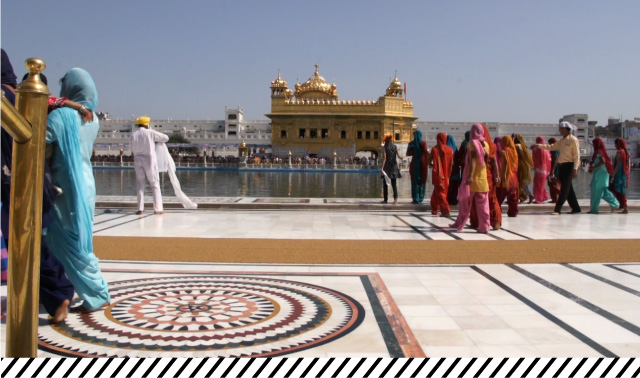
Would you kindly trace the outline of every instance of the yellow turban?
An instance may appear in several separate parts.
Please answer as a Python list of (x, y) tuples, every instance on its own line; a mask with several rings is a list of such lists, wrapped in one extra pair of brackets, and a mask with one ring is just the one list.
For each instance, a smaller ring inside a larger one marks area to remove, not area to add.
[(143, 116), (136, 119), (136, 125), (140, 125), (148, 127), (150, 122), (150, 118), (146, 116)]

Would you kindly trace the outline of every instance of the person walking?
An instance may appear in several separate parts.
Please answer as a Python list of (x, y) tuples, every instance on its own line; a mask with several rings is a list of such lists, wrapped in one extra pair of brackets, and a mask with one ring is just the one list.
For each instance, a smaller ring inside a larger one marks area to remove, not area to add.
[[(98, 118), (94, 116), (92, 122), (83, 122), (78, 112), (69, 108), (60, 108), (51, 112), (48, 117), (46, 138), (47, 148), (51, 156), (51, 170), (55, 184), (61, 188), (62, 192), (56, 199), (51, 211), (52, 221), (47, 230), (46, 241), (52, 252), (65, 268), (65, 272), (83, 303), (70, 311), (84, 313), (98, 310), (107, 306), (111, 301), (108, 286), (101, 273), (97, 258), (93, 251), (93, 221), (96, 193), (94, 177), (90, 160), (93, 146), (99, 130)], [(61, 80), (60, 97), (65, 97), (82, 105), (89, 109), (95, 109), (98, 104), (98, 95), (93, 79), (88, 72), (80, 68), (72, 68)]]
[(428, 169), (429, 153), (426, 141), (422, 140), (422, 133), (419, 129), (414, 132), (414, 139), (408, 144), (406, 156), (413, 156), (409, 166), (409, 170), (411, 181), (412, 204), (419, 204), (423, 202), (425, 196), (428, 173)]
[(545, 144), (534, 144), (532, 147), (553, 151), (561, 151), (558, 160), (558, 177), (561, 187), (559, 196), (554, 209), (553, 215), (560, 215), (564, 204), (567, 200), (572, 210), (572, 214), (580, 213), (581, 209), (576, 197), (572, 184), (572, 180), (577, 177), (580, 166), (580, 145), (578, 139), (571, 134), (575, 126), (568, 122), (561, 122), (559, 125), (559, 131), (563, 138), (551, 145)]
[(450, 208), (447, 200), (447, 196), (451, 171), (453, 162), (453, 151), (446, 143), (447, 138), (445, 133), (437, 133), (437, 144), (431, 150), (432, 181), (434, 188), (431, 198), (431, 214), (437, 216), (439, 210), (444, 217), (450, 216)]
[(611, 212), (614, 212), (620, 206), (618, 201), (608, 189), (610, 173), (614, 173), (614, 169), (606, 151), (606, 148), (601, 138), (594, 138), (593, 145), (594, 150), (588, 171), (592, 174), (591, 189), (590, 214), (598, 214), (599, 203), (603, 199), (610, 204)]
[(529, 185), (532, 181), (532, 177), (531, 170), (534, 165), (533, 159), (531, 153), (527, 147), (524, 139), (521, 134), (512, 135), (518, 154), (518, 164), (519, 198), (521, 203), (526, 201), (528, 198), (530, 204), (534, 201), (534, 197), (529, 189)]
[(501, 139), (501, 147), (500, 158), (501, 162), (500, 167), (500, 181), (498, 185), (497, 193), (498, 201), (500, 205), (506, 200), (508, 205), (508, 217), (516, 217), (518, 214), (518, 207), (519, 203), (518, 194), (519, 188), (517, 170), (518, 172), (518, 155), (512, 139), (508, 134)]
[(453, 152), (453, 156), (452, 167), (449, 182), (447, 197), (447, 201), (449, 205), (457, 205), (457, 196), (458, 190), (461, 180), (461, 174), (460, 165), (456, 163), (457, 159), (459, 162), (458, 155), (458, 148), (452, 135), (447, 135), (447, 145), (451, 148)]
[(477, 123), (472, 126), (470, 134), (470, 140), (467, 147), (466, 160), (463, 171), (462, 180), (458, 193), (459, 211), (455, 223), (448, 225), (461, 231), (469, 218), (471, 210), (471, 203), (475, 201), (478, 218), (478, 232), (484, 233), (488, 233), (490, 226), (490, 217), (488, 197), (489, 188), (487, 180), (486, 168), (489, 152), (489, 145), (481, 143), (484, 141), (484, 131), (481, 124)]
[[(534, 177), (533, 192), (535, 203), (541, 204), (549, 199), (549, 195), (545, 187), (546, 182), (551, 170), (551, 155), (550, 151), (544, 150), (539, 148), (533, 149), (533, 157), (535, 173)], [(540, 135), (536, 139), (536, 143), (543, 144), (544, 140)]]
[[(558, 179), (559, 171), (558, 159), (560, 151), (550, 151), (551, 159), (551, 165), (550, 174), (548, 180), (549, 194), (552, 202), (556, 203), (558, 199), (560, 191), (560, 183)], [(548, 141), (548, 144), (551, 145), (557, 142), (556, 138), (551, 137)]]
[(388, 203), (388, 185), (390, 184), (393, 191), (394, 205), (398, 203), (398, 196), (396, 179), (401, 177), (400, 171), (397, 162), (398, 158), (402, 159), (402, 157), (398, 154), (397, 147), (392, 140), (393, 139), (392, 135), (388, 135), (383, 138), (384, 144), (382, 152), (383, 156), (381, 172), (381, 176), (383, 180), (383, 196), (384, 198), (383, 203)]
[(138, 208), (137, 215), (141, 215), (144, 210), (144, 192), (147, 181), (152, 191), (154, 214), (164, 214), (160, 186), (158, 164), (156, 153), (156, 143), (166, 143), (169, 139), (168, 135), (149, 129), (150, 118), (146, 116), (137, 118), (136, 123), (138, 130), (133, 133), (131, 137), (131, 151), (134, 155), (134, 166), (136, 175), (137, 197)]
[[(486, 125), (482, 124), (481, 125), (484, 131), (484, 138), (483, 145), (487, 146), (489, 150), (485, 166), (486, 168), (487, 181), (489, 189), (488, 194), (488, 198), (490, 218), (490, 223), (493, 230), (498, 230), (501, 228), (502, 220), (502, 215), (501, 206), (497, 199), (496, 190), (500, 181), (497, 160), (497, 145), (492, 141), (490, 132)], [(470, 217), (470, 227), (475, 229), (478, 228), (478, 218), (475, 203), (472, 203)]]
[(614, 175), (609, 188), (619, 202), (621, 210), (620, 213), (624, 214), (628, 213), (626, 193), (629, 184), (630, 168), (630, 155), (627, 149), (626, 141), (622, 138), (616, 138), (615, 144), (617, 151), (615, 158), (614, 171)]

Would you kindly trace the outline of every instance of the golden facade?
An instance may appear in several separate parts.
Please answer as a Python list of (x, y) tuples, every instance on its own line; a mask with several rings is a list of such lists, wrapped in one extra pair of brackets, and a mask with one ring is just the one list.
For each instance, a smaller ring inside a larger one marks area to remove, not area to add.
[(413, 104), (404, 100), (402, 84), (397, 77), (391, 82), (384, 94), (374, 101), (342, 101), (338, 99), (337, 86), (326, 81), (319, 73), (317, 64), (315, 74), (304, 83), (296, 83), (294, 93), (279, 73), (277, 79), (271, 82), (271, 112), (265, 115), (271, 119), (272, 140), (272, 149), (274, 156), (286, 157), (290, 150), (293, 156), (317, 155), (323, 157), (330, 157), (335, 152), (339, 158), (353, 157), (359, 152), (369, 152), (377, 156), (384, 135), (393, 135), (395, 142), (401, 148), (411, 140), (413, 131), (412, 126), (417, 117), (413, 116)]

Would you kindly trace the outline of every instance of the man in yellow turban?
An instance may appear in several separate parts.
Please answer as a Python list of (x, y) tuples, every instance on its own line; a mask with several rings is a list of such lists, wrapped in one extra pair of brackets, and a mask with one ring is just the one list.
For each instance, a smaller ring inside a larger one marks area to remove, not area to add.
[(168, 135), (149, 129), (150, 117), (143, 116), (136, 119), (136, 125), (138, 128), (132, 135), (130, 144), (132, 153), (134, 154), (134, 166), (136, 174), (137, 194), (138, 210), (136, 214), (141, 215), (144, 209), (144, 190), (148, 180), (153, 196), (153, 205), (155, 214), (164, 214), (159, 179), (159, 174), (156, 153), (156, 143), (166, 143), (169, 139)]

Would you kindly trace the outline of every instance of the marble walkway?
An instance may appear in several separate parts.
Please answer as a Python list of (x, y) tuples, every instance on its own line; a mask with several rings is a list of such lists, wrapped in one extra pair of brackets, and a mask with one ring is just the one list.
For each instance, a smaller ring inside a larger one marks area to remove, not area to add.
[[(207, 357), (224, 356), (351, 357), (589, 357), (640, 356), (640, 243), (636, 261), (626, 262), (523, 264), (319, 265), (236, 264), (102, 260), (101, 269), (110, 287), (112, 302), (107, 310), (84, 315), (72, 315), (62, 324), (50, 326), (43, 311), (39, 331), (39, 356), (120, 356)], [(281, 208), (233, 207), (190, 211), (170, 208), (165, 215), (136, 215), (131, 207), (108, 206), (109, 199), (98, 199), (93, 235), (104, 237), (144, 236), (158, 238), (205, 238), (214, 243), (217, 238), (252, 239), (363, 240), (418, 240), (426, 244), (433, 240), (511, 240), (515, 241), (565, 239), (587, 241), (591, 239), (629, 240), (640, 239), (640, 214), (635, 210), (626, 215), (605, 213), (552, 216), (543, 214), (544, 208), (525, 210), (516, 218), (504, 218), (503, 229), (484, 236), (470, 229), (455, 234), (445, 227), (452, 221), (403, 204), (394, 209), (351, 199), (356, 206), (336, 206), (320, 200), (326, 206), (307, 210), (287, 205), (298, 200), (269, 201)], [(129, 198), (111, 199), (115, 203), (131, 203)], [(258, 203), (253, 199), (240, 198), (237, 202)], [(4, 356), (4, 323), (0, 353)], [(6, 287), (2, 287), (1, 295), (6, 298)]]

